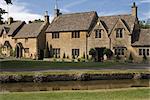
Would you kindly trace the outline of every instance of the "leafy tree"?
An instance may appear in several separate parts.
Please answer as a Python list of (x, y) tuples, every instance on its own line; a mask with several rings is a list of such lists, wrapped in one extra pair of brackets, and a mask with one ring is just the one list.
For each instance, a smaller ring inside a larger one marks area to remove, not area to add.
[(150, 28), (150, 24), (148, 22), (144, 21), (141, 21), (139, 22), (140, 28), (146, 29)]
[(12, 4), (12, 1), (10, 0), (3, 0), (8, 4)]

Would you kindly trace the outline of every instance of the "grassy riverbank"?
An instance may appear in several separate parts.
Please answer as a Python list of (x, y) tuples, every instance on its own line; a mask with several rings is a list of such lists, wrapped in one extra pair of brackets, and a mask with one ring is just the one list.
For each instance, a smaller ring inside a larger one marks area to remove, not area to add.
[(47, 92), (24, 92), (18, 93), (20, 92), (10, 93), (0, 93), (0, 100), (149, 100), (150, 98), (150, 88), (134, 88), (130, 89), (131, 88), (127, 89), (119, 89), (101, 90), (95, 90), (81, 91), (83, 90), (75, 91), (65, 91)]

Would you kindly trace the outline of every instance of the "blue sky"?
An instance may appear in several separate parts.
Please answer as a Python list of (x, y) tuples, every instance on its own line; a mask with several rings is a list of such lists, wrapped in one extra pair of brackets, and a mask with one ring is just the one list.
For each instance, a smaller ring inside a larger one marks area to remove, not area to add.
[[(137, 2), (136, 3), (138, 7), (138, 15), (141, 20), (150, 18), (150, 0), (58, 0), (58, 6), (61, 10), (62, 13), (71, 13), (78, 12), (97, 11), (100, 17), (101, 16), (111, 15), (122, 14), (127, 14), (131, 13), (131, 7), (133, 2)], [(6, 18), (9, 16), (11, 16), (17, 19), (22, 20), (27, 20), (25, 21), (37, 19), (42, 17), (45, 11), (48, 11), (51, 18), (52, 20), (54, 5), (55, 7), (55, 0), (11, 0), (13, 1), (13, 5), (10, 5), (9, 8), (9, 15), (5, 15), (4, 17)], [(8, 11), (7, 5), (1, 0), (0, 1), (0, 7), (1, 7), (5, 8)]]

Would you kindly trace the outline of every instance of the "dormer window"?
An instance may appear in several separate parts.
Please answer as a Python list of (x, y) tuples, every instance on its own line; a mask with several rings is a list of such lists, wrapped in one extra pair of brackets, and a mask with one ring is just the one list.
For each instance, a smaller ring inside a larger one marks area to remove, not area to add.
[(52, 39), (60, 38), (59, 37), (59, 32), (54, 32), (56, 33), (52, 33)]
[(72, 32), (72, 38), (80, 38), (80, 32), (79, 31), (76, 31)]
[(101, 38), (101, 35), (103, 30), (101, 29), (97, 29), (99, 30), (95, 30), (95, 38)]
[(116, 38), (123, 38), (123, 28), (119, 28), (117, 29), (116, 30)]

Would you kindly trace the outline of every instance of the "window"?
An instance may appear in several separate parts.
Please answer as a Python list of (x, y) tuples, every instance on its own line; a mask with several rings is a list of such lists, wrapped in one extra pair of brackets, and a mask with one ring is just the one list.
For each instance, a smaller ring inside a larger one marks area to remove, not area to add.
[(25, 43), (28, 42), (28, 38), (25, 38)]
[(145, 49), (143, 49), (143, 55), (145, 55)]
[(149, 57), (149, 49), (147, 49), (147, 54)]
[(125, 48), (121, 47), (117, 47), (116, 49), (115, 47), (115, 55), (124, 55), (125, 53)]
[(123, 38), (123, 29), (121, 28), (117, 29), (116, 30), (116, 38)]
[(79, 54), (79, 49), (72, 49), (72, 56), (77, 56), (78, 58)]
[(149, 49), (139, 49), (139, 55), (141, 56), (145, 55), (149, 56)]
[(52, 33), (52, 39), (59, 38), (59, 33), (57, 31), (56, 33)]
[(24, 51), (25, 53), (29, 53), (29, 48), (25, 48)]
[(142, 55), (142, 49), (139, 49), (139, 55)]
[(79, 31), (76, 31), (72, 32), (72, 38), (80, 38), (80, 32)]
[(101, 38), (101, 36), (102, 30), (95, 30), (95, 38)]
[(60, 58), (60, 48), (53, 48), (52, 52), (53, 50), (53, 56), (56, 58)]

